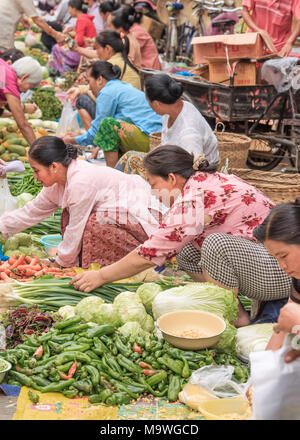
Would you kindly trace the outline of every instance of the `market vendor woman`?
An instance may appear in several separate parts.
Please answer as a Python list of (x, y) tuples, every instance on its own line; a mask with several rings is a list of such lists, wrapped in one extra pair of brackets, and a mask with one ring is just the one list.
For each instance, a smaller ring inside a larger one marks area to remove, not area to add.
[(26, 119), (24, 113), (34, 113), (38, 107), (34, 104), (22, 104), (20, 98), (20, 92), (25, 92), (38, 86), (43, 79), (43, 75), (41, 67), (39, 63), (31, 57), (27, 56), (18, 60), (11, 65), (7, 64), (4, 60), (0, 59), (0, 116), (5, 110), (5, 106), (8, 105), (9, 109), (17, 124), (22, 134), (29, 144), (33, 143), (36, 138), (33, 129)]
[(4, 238), (26, 229), (38, 223), (53, 214), (60, 206), (63, 210), (62, 215), (62, 227), (63, 241), (59, 244), (56, 264), (64, 267), (81, 266), (87, 269), (92, 262), (104, 265), (113, 263), (126, 255), (144, 241), (156, 230), (158, 223), (149, 210), (151, 195), (151, 187), (139, 176), (130, 176), (108, 167), (104, 167), (100, 173), (98, 167), (82, 160), (77, 160), (77, 147), (64, 143), (60, 138), (53, 136), (45, 136), (35, 141), (31, 146), (28, 153), (29, 161), (34, 173), (34, 177), (43, 185), (43, 189), (34, 200), (28, 203), (22, 208), (6, 213), (0, 217), (0, 233)]
[[(147, 178), (153, 190), (158, 191), (157, 195), (164, 203), (169, 202), (170, 208), (156, 231), (148, 240), (117, 263), (99, 270), (76, 276), (72, 281), (76, 288), (88, 292), (105, 283), (129, 277), (152, 266), (164, 264), (168, 259), (178, 255), (179, 268), (189, 273), (195, 281), (208, 281), (204, 275), (208, 274), (215, 279), (220, 275), (229, 277), (241, 289), (235, 289), (236, 296), (240, 292), (250, 298), (272, 300), (282, 298), (284, 289), (288, 289), (290, 283), (287, 276), (281, 271), (276, 260), (269, 255), (263, 245), (256, 243), (253, 237), (253, 229), (262, 222), (273, 206), (270, 200), (254, 187), (235, 176), (216, 172), (209, 167), (207, 161), (200, 155), (195, 161), (193, 156), (180, 147), (169, 145), (163, 145), (150, 152), (146, 157), (144, 162)], [(243, 266), (243, 255), (237, 253), (233, 247), (224, 249), (233, 260), (231, 266), (229, 258), (220, 265), (214, 250), (218, 242), (217, 238), (206, 247), (205, 243), (212, 235), (242, 240), (245, 248), (245, 258), (252, 256), (252, 267)], [(249, 325), (249, 317), (240, 304), (239, 316), (236, 326)], [(265, 268), (262, 261), (268, 264), (268, 274)]]

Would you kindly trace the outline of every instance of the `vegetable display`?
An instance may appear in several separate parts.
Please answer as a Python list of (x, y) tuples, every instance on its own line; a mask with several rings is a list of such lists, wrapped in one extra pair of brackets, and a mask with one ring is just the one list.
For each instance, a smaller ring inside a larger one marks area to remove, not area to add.
[[(3, 245), (4, 255), (11, 258), (11, 259), (6, 266), (9, 267), (13, 264), (15, 259), (23, 254), (27, 257), (37, 257), (37, 259), (42, 258), (47, 258), (47, 254), (44, 249), (42, 245), (40, 245), (39, 241), (35, 240), (33, 235), (22, 232), (14, 235), (8, 238), (7, 240), (1, 239), (0, 243)], [(22, 264), (30, 264), (25, 261), (22, 261)], [(0, 261), (0, 268), (5, 266), (2, 266)], [(38, 264), (40, 264), (40, 261), (36, 262)]]
[(61, 319), (58, 314), (57, 316), (51, 312), (42, 312), (36, 305), (29, 307), (25, 305), (9, 310), (3, 314), (2, 314), (0, 322), (5, 328), (6, 344), (7, 349), (12, 348), (23, 343), (28, 335), (38, 335), (51, 328), (55, 321)]
[(46, 88), (37, 88), (33, 94), (31, 100), (27, 102), (32, 102), (36, 104), (41, 110), (43, 115), (42, 119), (50, 121), (54, 121), (60, 118), (62, 111), (62, 105), (59, 99), (55, 95), (55, 89), (48, 87)]
[(234, 365), (234, 378), (240, 382), (246, 382), (249, 375), (248, 369), (236, 358), (214, 350), (186, 351), (174, 348), (163, 340), (151, 335), (147, 338), (137, 337), (134, 342), (120, 333), (112, 325), (102, 325), (90, 326), (77, 316), (58, 322), (48, 331), (39, 336), (32, 335), (25, 338), (24, 342), (13, 349), (0, 352), (0, 356), (12, 364), (12, 369), (7, 373), (8, 384), (21, 386), (25, 385), (41, 393), (52, 392), (60, 392), (70, 398), (87, 396), (90, 403), (102, 403), (108, 405), (121, 405), (137, 399), (144, 394), (148, 394), (158, 397), (164, 397), (171, 401), (177, 401), (179, 393), (187, 382), (191, 372), (205, 365), (224, 363)]

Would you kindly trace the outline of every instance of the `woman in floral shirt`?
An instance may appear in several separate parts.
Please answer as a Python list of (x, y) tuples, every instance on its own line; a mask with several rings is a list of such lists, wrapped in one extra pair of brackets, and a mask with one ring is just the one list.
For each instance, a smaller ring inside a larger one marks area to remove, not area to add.
[[(290, 283), (287, 276), (281, 271), (276, 260), (269, 255), (262, 245), (256, 242), (252, 230), (263, 221), (273, 206), (272, 202), (257, 189), (233, 175), (223, 174), (213, 171), (202, 154), (196, 159), (180, 147), (169, 145), (165, 145), (155, 149), (147, 155), (144, 162), (148, 181), (156, 195), (169, 208), (158, 228), (142, 245), (118, 262), (99, 271), (79, 275), (72, 280), (76, 287), (87, 292), (104, 283), (128, 277), (154, 265), (161, 265), (174, 256), (178, 256), (179, 268), (189, 273), (195, 281), (210, 281), (234, 290), (236, 294), (241, 293), (256, 300), (272, 300), (287, 297)], [(240, 304), (240, 311), (237, 326), (249, 324), (249, 317)]]

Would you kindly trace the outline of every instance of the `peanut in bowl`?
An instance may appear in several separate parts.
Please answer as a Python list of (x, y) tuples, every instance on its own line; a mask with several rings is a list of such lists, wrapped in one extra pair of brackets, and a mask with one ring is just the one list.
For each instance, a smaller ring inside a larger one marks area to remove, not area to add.
[(179, 348), (189, 350), (197, 350), (207, 348), (213, 346), (218, 342), (219, 338), (226, 328), (226, 324), (224, 320), (218, 316), (214, 314), (202, 311), (190, 310), (180, 310), (162, 315), (157, 321), (157, 325), (165, 340), (171, 344)]

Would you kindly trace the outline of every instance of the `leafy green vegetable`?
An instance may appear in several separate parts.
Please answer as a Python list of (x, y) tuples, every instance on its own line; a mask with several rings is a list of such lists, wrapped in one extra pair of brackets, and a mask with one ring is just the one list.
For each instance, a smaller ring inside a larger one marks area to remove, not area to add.
[(236, 343), (237, 329), (227, 321), (226, 322), (226, 328), (225, 330), (220, 337), (215, 347), (222, 351), (226, 353), (235, 353), (236, 349)]
[(88, 296), (80, 301), (76, 306), (75, 309), (75, 313), (81, 317), (84, 321), (89, 322), (95, 322), (96, 317), (99, 312), (100, 308), (104, 302), (101, 298), (94, 296)]
[(17, 207), (20, 208), (24, 206), (25, 206), (26, 203), (34, 199), (36, 197), (33, 195), (25, 192), (17, 196)]
[(162, 315), (166, 313), (178, 310), (201, 310), (216, 314), (222, 317), (230, 322), (234, 322), (237, 318), (238, 306), (238, 301), (235, 297), (232, 291), (224, 289), (210, 283), (190, 283), (186, 285), (169, 289), (159, 293), (153, 301), (152, 308), (154, 319), (158, 319)]
[(125, 337), (129, 337), (131, 342), (134, 342), (138, 336), (145, 338), (148, 334), (148, 333), (144, 331), (138, 322), (128, 322), (123, 325), (124, 326), (119, 327), (118, 331)]
[(112, 304), (102, 304), (95, 314), (93, 314), (93, 322), (94, 322), (101, 325), (104, 324), (109, 324), (113, 326), (118, 327), (121, 323), (121, 321), (119, 316), (114, 305)]
[(36, 103), (42, 112), (43, 117), (41, 118), (44, 120), (52, 121), (60, 118), (62, 111), (62, 105), (60, 100), (55, 96), (55, 92), (54, 88), (46, 87), (48, 88), (37, 88), (33, 94), (32, 98), (30, 102)]
[(249, 353), (259, 351), (264, 351), (270, 339), (273, 334), (273, 323), (265, 323), (263, 324), (255, 324), (239, 328), (237, 331), (237, 336), (236, 351), (238, 356), (243, 360), (247, 362), (249, 359)]
[(142, 302), (145, 307), (147, 312), (152, 312), (152, 304), (154, 299), (157, 295), (158, 293), (162, 291), (162, 289), (160, 285), (156, 283), (151, 282), (149, 283), (145, 283), (137, 289), (136, 293), (138, 294)]
[(154, 321), (152, 317), (151, 317), (148, 313), (143, 327), (145, 331), (146, 331), (150, 333), (154, 330)]
[(61, 318), (67, 319), (73, 317), (75, 314), (75, 307), (68, 305), (67, 305), (60, 308), (59, 307), (58, 314), (63, 317)]
[(142, 329), (146, 323), (147, 315), (146, 311), (137, 293), (126, 292), (122, 292), (116, 297), (114, 301), (114, 305), (119, 316), (122, 324), (133, 321), (137, 322), (141, 325)]

